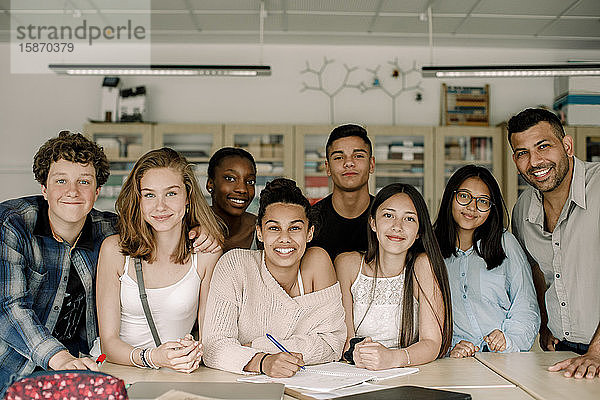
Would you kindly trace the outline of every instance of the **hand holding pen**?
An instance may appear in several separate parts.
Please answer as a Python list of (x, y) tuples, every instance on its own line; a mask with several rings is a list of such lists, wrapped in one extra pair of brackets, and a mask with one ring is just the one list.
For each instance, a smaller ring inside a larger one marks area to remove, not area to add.
[(261, 361), (262, 372), (272, 377), (288, 377), (292, 376), (300, 369), (304, 369), (304, 363), (302, 354), (298, 353), (290, 352), (268, 333), (267, 338), (273, 342), (277, 348), (281, 350), (281, 353), (263, 355)]

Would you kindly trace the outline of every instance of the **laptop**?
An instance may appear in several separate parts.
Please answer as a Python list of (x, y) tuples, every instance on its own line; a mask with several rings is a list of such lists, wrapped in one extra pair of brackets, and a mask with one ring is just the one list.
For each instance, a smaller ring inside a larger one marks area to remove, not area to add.
[(152, 382), (138, 382), (131, 385), (127, 390), (129, 399), (134, 400), (153, 400), (171, 390), (175, 390), (192, 394), (204, 396), (213, 399), (281, 400), (283, 399), (284, 393), (284, 385), (275, 383), (258, 384), (248, 383), (226, 382)]
[(400, 386), (386, 389), (374, 391), (339, 397), (335, 400), (410, 400), (471, 400), (472, 398), (470, 394), (415, 386)]

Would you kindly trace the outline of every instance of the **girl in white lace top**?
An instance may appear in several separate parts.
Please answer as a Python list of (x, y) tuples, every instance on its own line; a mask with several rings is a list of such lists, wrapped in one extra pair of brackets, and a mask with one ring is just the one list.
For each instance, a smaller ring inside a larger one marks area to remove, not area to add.
[(369, 210), (369, 225), (368, 248), (366, 253), (350, 252), (339, 255), (334, 262), (342, 293), (342, 297), (346, 318), (347, 338), (345, 350), (349, 348), (349, 340), (356, 336), (365, 338), (355, 346), (352, 357), (357, 366), (374, 370), (427, 363), (445, 354), (451, 342), (452, 324), (450, 293), (446, 270), (437, 242), (433, 233), (426, 205), (420, 193), (411, 185), (395, 183), (382, 188), (374, 199)]

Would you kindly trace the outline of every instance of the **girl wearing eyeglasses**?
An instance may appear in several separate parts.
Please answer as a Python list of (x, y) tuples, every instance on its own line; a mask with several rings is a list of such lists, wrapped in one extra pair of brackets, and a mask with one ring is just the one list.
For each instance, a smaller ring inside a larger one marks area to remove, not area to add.
[(506, 352), (528, 351), (532, 346), (540, 325), (540, 316), (533, 284), (531, 269), (525, 254), (514, 236), (505, 228), (504, 221), (508, 222), (508, 216), (498, 183), (486, 168), (474, 165), (466, 165), (455, 172), (449, 180), (444, 192), (434, 228), (447, 269), (451, 292), (453, 316), (453, 334), (450, 357), (460, 358), (472, 356), (479, 351)]

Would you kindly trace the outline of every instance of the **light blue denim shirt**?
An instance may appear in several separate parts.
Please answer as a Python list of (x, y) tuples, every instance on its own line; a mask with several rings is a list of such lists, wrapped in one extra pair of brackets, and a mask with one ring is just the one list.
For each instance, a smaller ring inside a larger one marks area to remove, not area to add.
[(509, 231), (503, 233), (502, 244), (507, 257), (501, 265), (488, 271), (486, 263), (472, 248), (466, 251), (457, 250), (458, 256), (451, 256), (445, 259), (451, 291), (453, 312), (453, 329), (452, 348), (463, 339), (470, 342), (482, 349), (484, 344), (483, 338), (497, 328), (501, 330), (506, 338), (506, 352), (528, 351), (532, 347), (540, 325), (540, 315), (532, 279), (531, 268), (523, 251), (515, 237)]

